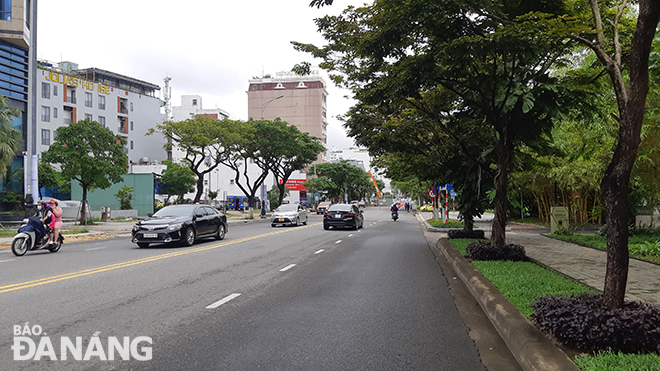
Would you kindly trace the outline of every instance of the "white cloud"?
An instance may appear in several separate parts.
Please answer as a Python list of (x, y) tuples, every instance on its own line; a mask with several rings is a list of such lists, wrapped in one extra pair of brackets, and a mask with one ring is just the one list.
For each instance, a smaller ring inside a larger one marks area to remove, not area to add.
[[(318, 9), (308, 7), (309, 0), (266, 0), (228, 1), (190, 0), (185, 2), (169, 0), (117, 0), (111, 1), (69, 0), (39, 1), (38, 18), (38, 58), (58, 62), (63, 60), (78, 63), (80, 68), (96, 67), (125, 75), (162, 86), (165, 75), (172, 77), (173, 104), (179, 104), (181, 95), (195, 94), (202, 95), (205, 108), (220, 108), (230, 113), (232, 118), (247, 120), (247, 98), (248, 78), (290, 70), (295, 64), (304, 61), (316, 63), (309, 55), (295, 51), (289, 42), (296, 41), (320, 45), (325, 42), (317, 31), (313, 19), (329, 14), (337, 14), (349, 5), (362, 5), (363, 1), (336, 0), (333, 6)], [(345, 113), (352, 103), (343, 97), (348, 93), (337, 88), (326, 78), (328, 87), (329, 147), (344, 148), (352, 145), (336, 116)]]

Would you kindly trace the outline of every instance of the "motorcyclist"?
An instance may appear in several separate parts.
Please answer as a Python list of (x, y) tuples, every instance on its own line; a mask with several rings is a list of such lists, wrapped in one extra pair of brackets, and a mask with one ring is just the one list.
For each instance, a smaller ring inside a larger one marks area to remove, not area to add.
[(398, 208), (396, 204), (393, 204), (390, 210), (391, 210), (392, 215), (392, 219), (396, 220), (398, 217)]

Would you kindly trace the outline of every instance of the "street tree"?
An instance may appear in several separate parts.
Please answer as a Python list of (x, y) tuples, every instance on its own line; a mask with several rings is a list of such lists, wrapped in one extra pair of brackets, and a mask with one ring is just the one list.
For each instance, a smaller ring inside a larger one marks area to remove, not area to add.
[(63, 179), (61, 173), (55, 169), (49, 164), (45, 162), (41, 159), (38, 165), (38, 174), (39, 194), (39, 198), (42, 198), (41, 192), (41, 188), (48, 188), (58, 190), (61, 188), (66, 186), (68, 182)]
[(83, 224), (87, 224), (86, 213), (87, 195), (88, 191), (96, 189), (106, 189), (112, 185), (122, 181), (122, 175), (126, 173), (128, 159), (124, 151), (126, 140), (119, 135), (115, 134), (107, 128), (100, 126), (97, 122), (87, 119), (60, 127), (56, 130), (57, 134), (53, 143), (42, 155), (42, 161), (59, 166), (63, 177), (67, 179), (77, 180), (80, 184), (82, 189), (82, 206), (80, 219)]
[(21, 131), (17, 129), (13, 126), (13, 122), (14, 118), (20, 117), (21, 113), (18, 109), (8, 108), (7, 97), (0, 95), (0, 174), (4, 174), (14, 158), (22, 143), (21, 135)]
[(148, 135), (160, 133), (169, 141), (163, 147), (170, 150), (173, 145), (178, 147), (183, 151), (184, 157), (180, 160), (196, 175), (196, 193), (192, 202), (198, 202), (203, 194), (205, 175), (217, 168), (221, 163), (229, 158), (236, 141), (241, 138), (243, 124), (239, 121), (226, 119), (219, 120), (203, 116), (196, 116), (183, 121), (167, 121), (149, 130)]
[(422, 105), (424, 93), (441, 87), (453, 93), (465, 108), (464, 113), (481, 122), (485, 130), (494, 132), (493, 155), (497, 157), (493, 180), (496, 191), (494, 203), (495, 213), (491, 242), (494, 246), (504, 246), (507, 217), (507, 192), (510, 169), (517, 145), (539, 146), (552, 124), (552, 119), (560, 113), (557, 101), (557, 82), (551, 75), (551, 69), (569, 49), (569, 44), (546, 33), (534, 22), (507, 22), (531, 11), (561, 11), (561, 2), (503, 4), (481, 1), (467, 3), (419, 0), (404, 2), (386, 0), (358, 8), (348, 8), (341, 16), (328, 16), (317, 20), (319, 30), (330, 44), (320, 48), (306, 44), (294, 43), (295, 48), (323, 59), (320, 66), (330, 71), (334, 81), (352, 90), (358, 101), (381, 109), (393, 101), (404, 100), (418, 110), (434, 115), (432, 108)]
[(162, 186), (161, 192), (167, 195), (166, 204), (169, 203), (170, 197), (174, 195), (178, 197), (179, 202), (183, 200), (186, 193), (189, 193), (195, 190), (195, 184), (197, 183), (194, 172), (189, 168), (171, 161), (164, 161), (167, 167), (166, 168), (159, 180)]

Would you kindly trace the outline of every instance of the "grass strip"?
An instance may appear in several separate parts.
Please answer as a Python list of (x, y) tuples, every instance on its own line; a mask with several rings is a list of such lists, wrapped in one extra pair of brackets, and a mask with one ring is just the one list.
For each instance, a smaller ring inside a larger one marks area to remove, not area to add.
[[(634, 235), (629, 237), (629, 250), (630, 256), (636, 258), (653, 262), (660, 262), (660, 238), (656, 235)], [(555, 233), (546, 235), (549, 237), (590, 247), (602, 250), (607, 250), (606, 237), (595, 234), (559, 234)]]
[[(590, 287), (574, 281), (560, 274), (530, 262), (474, 261), (471, 263), (524, 315), (529, 319), (531, 315), (531, 303), (541, 296), (554, 295), (573, 296), (587, 292), (595, 292)], [(660, 371), (660, 354), (625, 354), (610, 352), (599, 352), (592, 355), (580, 355), (573, 360), (583, 371)], [(462, 255), (466, 256), (465, 248), (471, 242), (478, 241), (474, 239), (449, 239), (451, 243)]]

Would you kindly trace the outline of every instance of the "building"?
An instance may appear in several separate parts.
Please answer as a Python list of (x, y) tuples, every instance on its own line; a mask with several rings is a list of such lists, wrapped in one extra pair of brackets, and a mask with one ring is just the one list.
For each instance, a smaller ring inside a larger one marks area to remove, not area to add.
[(221, 120), (229, 118), (229, 114), (228, 112), (218, 108), (212, 109), (203, 109), (202, 97), (198, 95), (181, 95), (181, 106), (176, 106), (172, 107), (172, 120), (177, 121), (182, 121), (190, 118), (194, 116), (201, 116)]
[(367, 148), (358, 148), (352, 147), (347, 149), (333, 149), (327, 152), (328, 153), (327, 162), (334, 163), (344, 161), (354, 166), (356, 166), (366, 171), (370, 171), (370, 167), (371, 157)]
[(162, 101), (155, 94), (161, 88), (154, 84), (98, 68), (78, 69), (77, 64), (70, 62), (53, 63), (45, 61), (39, 61), (36, 77), (39, 92), (36, 105), (38, 110), (38, 131), (39, 139), (36, 147), (38, 153), (46, 151), (54, 139), (56, 128), (85, 119), (96, 121), (102, 126), (123, 137), (127, 143), (124, 151), (128, 156), (129, 168), (135, 164), (166, 160), (165, 139), (160, 134), (147, 135), (148, 130), (163, 122), (165, 116), (161, 113)]
[(36, 73), (37, 13), (37, 0), (26, 1), (22, 0), (6, 0), (0, 2), (0, 94), (8, 98), (8, 107), (18, 109), (23, 115), (14, 119), (13, 126), (22, 131), (23, 147), (9, 166), (7, 174), (1, 174), (3, 186), (0, 193), (12, 192), (23, 194), (27, 199), (31, 198), (32, 190), (37, 188), (38, 183), (35, 169), (34, 174), (32, 170), (37, 164), (36, 134), (37, 130), (36, 115), (36, 107), (31, 103), (36, 101), (36, 82), (34, 77)]
[[(326, 84), (317, 72), (307, 75), (301, 76), (291, 72), (280, 72), (273, 78), (269, 75), (259, 78), (249, 79), (248, 96), (248, 117), (255, 119), (263, 118), (270, 120), (278, 118), (296, 127), (301, 131), (319, 139), (323, 145), (327, 146), (327, 97)], [(322, 154), (316, 162), (322, 162), (326, 155)]]

